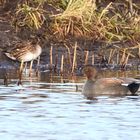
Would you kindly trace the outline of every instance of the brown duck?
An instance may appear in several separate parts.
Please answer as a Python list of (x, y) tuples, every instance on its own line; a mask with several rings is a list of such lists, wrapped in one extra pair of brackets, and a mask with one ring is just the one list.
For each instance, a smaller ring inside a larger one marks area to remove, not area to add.
[(97, 75), (98, 75), (96, 68), (92, 66), (85, 66), (83, 70), (83, 71), (87, 78), (87, 80), (85, 84), (82, 92), (84, 96), (88, 98), (89, 99), (94, 99), (96, 96), (101, 95), (121, 96), (130, 95), (136, 95), (137, 90), (138, 91), (140, 83), (140, 81), (133, 78), (103, 78), (97, 79)]

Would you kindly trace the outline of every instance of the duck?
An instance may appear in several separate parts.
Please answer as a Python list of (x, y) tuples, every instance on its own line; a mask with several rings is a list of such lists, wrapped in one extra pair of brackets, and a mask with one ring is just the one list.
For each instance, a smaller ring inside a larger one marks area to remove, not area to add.
[(30, 69), (29, 74), (30, 74), (32, 69), (33, 61), (38, 58), (39, 61), (40, 57), (40, 56), (42, 52), (42, 47), (38, 44), (39, 40), (38, 38), (36, 41), (23, 41), (16, 43), (12, 49), (7, 50), (4, 52), (7, 57), (13, 60), (19, 61), (21, 63), (20, 66), (20, 70), (18, 71), (22, 72), (23, 68), (23, 64), (26, 62), (31, 62), (30, 67)]
[(86, 76), (87, 79), (83, 87), (82, 94), (88, 99), (95, 99), (97, 96), (101, 95), (120, 96), (126, 96), (137, 95), (136, 93), (138, 90), (140, 85), (140, 81), (136, 79), (132, 78), (102, 78), (98, 78), (98, 73), (97, 68), (96, 68), (92, 65), (88, 65), (83, 68), (83, 72)]

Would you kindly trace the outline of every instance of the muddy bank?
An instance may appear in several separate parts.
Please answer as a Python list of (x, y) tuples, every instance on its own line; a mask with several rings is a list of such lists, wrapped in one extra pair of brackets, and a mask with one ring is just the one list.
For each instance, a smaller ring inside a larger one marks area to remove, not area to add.
[[(36, 35), (40, 36), (41, 41), (40, 44), (42, 46), (43, 50), (41, 57), (40, 70), (46, 71), (45, 70), (54, 68), (56, 70), (60, 72), (60, 70), (62, 66), (62, 55), (64, 59), (63, 66), (63, 71), (67, 73), (71, 73), (72, 71), (72, 67), (74, 67), (74, 71), (76, 72), (80, 70), (85, 64), (93, 64), (103, 69), (112, 69), (116, 70), (121, 69), (139, 69), (140, 65), (140, 57), (138, 53), (138, 48), (131, 50), (127, 50), (129, 51), (125, 53), (125, 48), (126, 48), (132, 45), (132, 43), (128, 42), (117, 42), (117, 41), (111, 44), (108, 44), (102, 41), (96, 41), (85, 37), (75, 38), (72, 36), (68, 36), (64, 41), (63, 38), (57, 38), (50, 28), (46, 29), (46, 27), (42, 27), (42, 28), (36, 31), (32, 31), (27, 28), (21, 28), (21, 29), (17, 31), (15, 27), (12, 24), (13, 17), (12, 15), (15, 7), (10, 4), (14, 4), (12, 3), (15, 2), (15, 6), (16, 6), (16, 5), (18, 1), (11, 1), (11, 2), (7, 2), (4, 6), (0, 6), (0, 67), (3, 68), (15, 68), (17, 69), (19, 67), (19, 63), (11, 60), (6, 57), (3, 53), (3, 51), (11, 47), (13, 47), (13, 42), (16, 42), (24, 40), (30, 40), (31, 35), (32, 36), (36, 36)], [(76, 54), (76, 60), (73, 64), (74, 56), (75, 45), (77, 45)], [(44, 36), (45, 31), (49, 33), (49, 36)], [(50, 55), (54, 56), (52, 58), (52, 62), (50, 62), (51, 58)], [(34, 67), (36, 67), (36, 63), (35, 61)], [(50, 51), (52, 47), (52, 54)], [(138, 55), (134, 55), (133, 52), (137, 54)]]
[[(121, 65), (116, 63), (117, 56), (115, 54), (113, 59), (111, 61), (113, 62), (108, 63), (109, 56), (110, 50), (102, 47), (105, 44), (101, 43), (88, 41), (79, 40), (71, 41), (71, 45), (66, 42), (60, 42), (58, 39), (58, 42), (54, 41), (56, 42), (46, 40), (43, 38), (41, 43), (40, 45), (42, 46), (43, 50), (41, 57), (40, 70), (46, 70), (52, 68), (50, 65), (50, 51), (52, 46), (52, 54), (53, 58), (52, 62), (53, 68), (58, 69), (56, 70), (60, 71), (62, 54), (64, 57), (64, 72), (71, 73), (73, 62), (75, 43), (76, 41), (78, 47), (77, 47), (75, 67), (75, 71), (77, 71), (82, 68), (85, 64), (92, 64), (96, 65), (101, 68), (106, 69), (119, 69), (123, 68), (128, 69), (139, 69), (140, 61), (138, 58), (133, 58), (128, 60), (130, 61), (124, 67)], [(29, 32), (29, 34), (25, 31), (19, 32), (22, 34), (17, 33), (11, 25), (9, 21), (5, 19), (1, 19), (0, 22), (0, 51), (1, 49), (0, 56), (0, 67), (3, 68), (14, 68), (18, 69), (19, 63), (11, 60), (4, 55), (3, 50), (5, 50), (11, 47), (13, 47), (11, 43), (21, 40), (25, 40), (29, 39), (29, 35), (31, 35)], [(102, 52), (103, 48), (104, 50), (106, 49), (106, 53), (105, 56)]]

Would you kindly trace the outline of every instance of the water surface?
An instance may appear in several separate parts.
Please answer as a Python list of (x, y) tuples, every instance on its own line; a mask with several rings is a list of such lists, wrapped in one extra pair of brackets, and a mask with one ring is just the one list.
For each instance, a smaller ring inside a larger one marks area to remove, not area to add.
[[(19, 88), (16, 84), (17, 76), (11, 76), (8, 87), (5, 87), (1, 81), (0, 90), (0, 138), (4, 140), (70, 140), (126, 140), (139, 140), (140, 134), (140, 97), (138, 96), (130, 97), (132, 96), (122, 97), (114, 97), (102, 96), (98, 97), (98, 100), (91, 101), (84, 98), (81, 94), (81, 87), (85, 81), (85, 77), (69, 77), (65, 78), (58, 76), (53, 76), (46, 73), (42, 73), (37, 77), (33, 76), (31, 79), (25, 76), (23, 82), (23, 86)], [(129, 72), (124, 74), (127, 76), (131, 75), (131, 76), (135, 77), (139, 75), (139, 73), (135, 73), (135, 75), (131, 72)], [(112, 77), (112, 73), (107, 74), (103, 74), (106, 76)], [(77, 91), (77, 86), (79, 87)]]

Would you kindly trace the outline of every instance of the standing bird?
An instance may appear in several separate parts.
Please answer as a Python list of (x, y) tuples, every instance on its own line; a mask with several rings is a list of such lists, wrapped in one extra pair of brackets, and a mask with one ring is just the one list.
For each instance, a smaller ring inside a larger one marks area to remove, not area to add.
[(98, 74), (96, 68), (92, 66), (85, 66), (83, 70), (83, 71), (87, 78), (87, 80), (85, 84), (82, 92), (85, 97), (89, 99), (94, 99), (96, 96), (101, 95), (107, 95), (118, 96), (133, 95), (137, 95), (136, 93), (138, 90), (140, 85), (140, 81), (136, 79), (132, 78), (102, 78), (98, 79), (97, 76)]
[(15, 44), (15, 46), (13, 48), (6, 51), (5, 50), (5, 55), (11, 59), (13, 60), (17, 60), (17, 61), (21, 62), (20, 67), (19, 73), (22, 74), (23, 69), (23, 65), (25, 62), (29, 62), (31, 61), (29, 73), (30, 75), (31, 73), (33, 62), (35, 59), (39, 58), (41, 53), (42, 53), (42, 49), (40, 45), (37, 43), (39, 43), (39, 39), (36, 40), (31, 42), (27, 41), (25, 41)]

